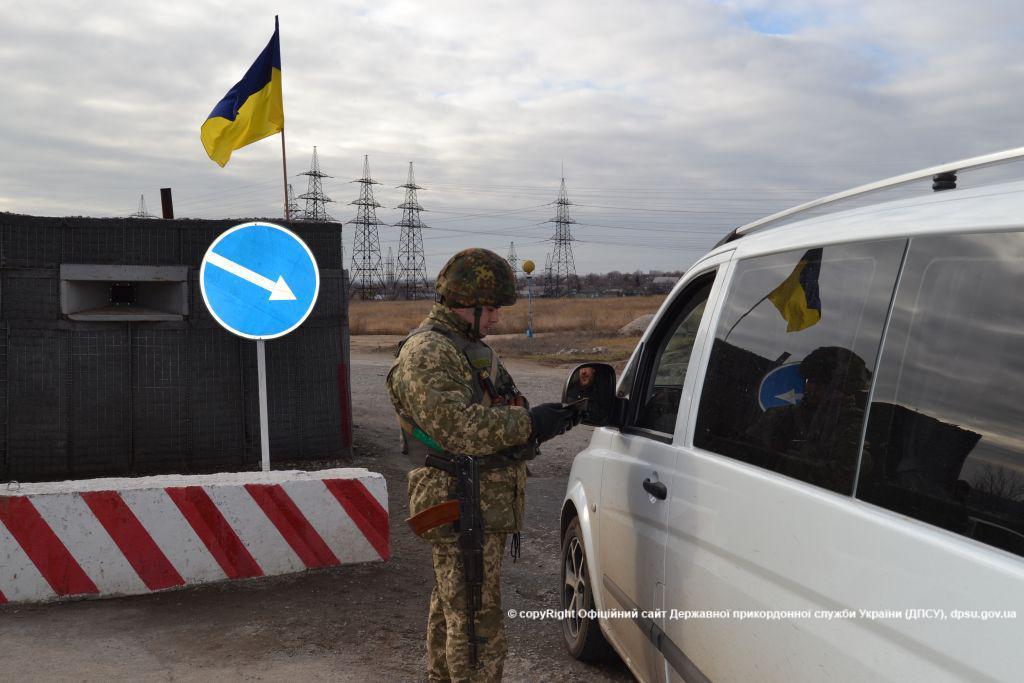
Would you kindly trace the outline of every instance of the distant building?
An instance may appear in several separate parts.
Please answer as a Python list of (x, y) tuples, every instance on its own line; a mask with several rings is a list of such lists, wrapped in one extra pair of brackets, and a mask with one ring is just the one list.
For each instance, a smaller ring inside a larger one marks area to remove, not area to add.
[(652, 279), (649, 285), (649, 289), (651, 293), (659, 294), (670, 292), (677, 282), (678, 282), (679, 278), (674, 276), (657, 276)]

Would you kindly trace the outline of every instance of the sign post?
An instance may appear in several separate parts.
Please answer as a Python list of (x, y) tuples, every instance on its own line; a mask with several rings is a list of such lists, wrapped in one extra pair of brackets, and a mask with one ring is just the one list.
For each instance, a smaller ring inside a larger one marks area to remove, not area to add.
[(257, 347), (258, 387), (261, 447), (261, 463), (262, 471), (270, 471), (268, 403), (266, 381), (265, 352), (265, 342), (262, 338), (256, 341)]
[(318, 267), (310, 249), (299, 237), (285, 228), (271, 223), (253, 222), (234, 226), (217, 237), (209, 247), (201, 263), (199, 276), (201, 292), (205, 303), (212, 316), (220, 325), (235, 335), (255, 340), (257, 344), (258, 382), (262, 467), (265, 472), (270, 470), (268, 407), (266, 380), (265, 341), (286, 335), (302, 324), (312, 311), (318, 294), (320, 282)]
[(529, 339), (533, 337), (533, 319), (531, 278), (535, 265), (531, 260), (526, 260), (523, 264), (523, 269), (526, 274), (528, 299), (528, 326), (526, 335)]

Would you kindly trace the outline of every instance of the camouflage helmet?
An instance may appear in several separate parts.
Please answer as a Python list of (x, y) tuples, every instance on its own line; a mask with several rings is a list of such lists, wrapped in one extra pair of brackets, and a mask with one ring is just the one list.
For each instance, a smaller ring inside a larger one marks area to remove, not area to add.
[(508, 261), (492, 251), (481, 248), (470, 248), (459, 252), (450, 258), (440, 271), (436, 281), (436, 291), (441, 301), (454, 308), (465, 308), (481, 306), (510, 306), (516, 302), (516, 282), (514, 273)]

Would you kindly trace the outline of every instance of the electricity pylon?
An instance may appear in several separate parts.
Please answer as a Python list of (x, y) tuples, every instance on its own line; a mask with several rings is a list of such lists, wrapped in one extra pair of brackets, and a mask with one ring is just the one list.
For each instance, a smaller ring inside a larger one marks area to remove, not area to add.
[(425, 210), (418, 202), (417, 191), (425, 188), (416, 185), (412, 161), (410, 162), (407, 182), (399, 187), (405, 189), (405, 199), (397, 208), (402, 209), (402, 218), (395, 226), (400, 228), (399, 246), (397, 266), (397, 297), (408, 299), (425, 298), (430, 293), (426, 277), (425, 256), (423, 247), (422, 230), (425, 226), (422, 222), (420, 213)]
[(550, 265), (550, 276), (545, 281), (545, 294), (550, 297), (558, 297), (574, 294), (578, 289), (578, 284), (571, 244), (573, 240), (570, 230), (570, 225), (577, 223), (569, 214), (569, 208), (572, 204), (567, 195), (565, 179), (563, 175), (558, 198), (556, 202), (556, 217), (546, 222), (555, 222), (554, 248)]
[(371, 179), (368, 161), (368, 156), (364, 155), (364, 165), (362, 177), (351, 182), (360, 183), (359, 198), (349, 204), (358, 206), (356, 217), (347, 223), (356, 225), (350, 272), (351, 276), (351, 296), (367, 300), (383, 294), (384, 286), (380, 249), (378, 226), (385, 224), (376, 217), (376, 208), (383, 206), (374, 199), (372, 186), (380, 183)]
[(309, 221), (324, 222), (333, 221), (332, 217), (327, 213), (325, 204), (334, 201), (323, 193), (322, 179), (332, 177), (321, 172), (318, 159), (317, 147), (314, 146), (310, 170), (299, 174), (309, 176), (307, 192), (297, 198), (306, 201), (303, 219)]

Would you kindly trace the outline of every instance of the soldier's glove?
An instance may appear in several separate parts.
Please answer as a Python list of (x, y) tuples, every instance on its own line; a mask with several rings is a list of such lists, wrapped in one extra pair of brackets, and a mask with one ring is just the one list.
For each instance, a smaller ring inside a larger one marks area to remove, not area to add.
[(532, 426), (531, 441), (535, 443), (542, 443), (564, 433), (578, 422), (573, 410), (565, 408), (559, 403), (544, 403), (530, 409), (530, 414)]
[(579, 410), (569, 409), (572, 413), (571, 424), (572, 426), (576, 426), (580, 424), (583, 419), (585, 415), (585, 410)]

